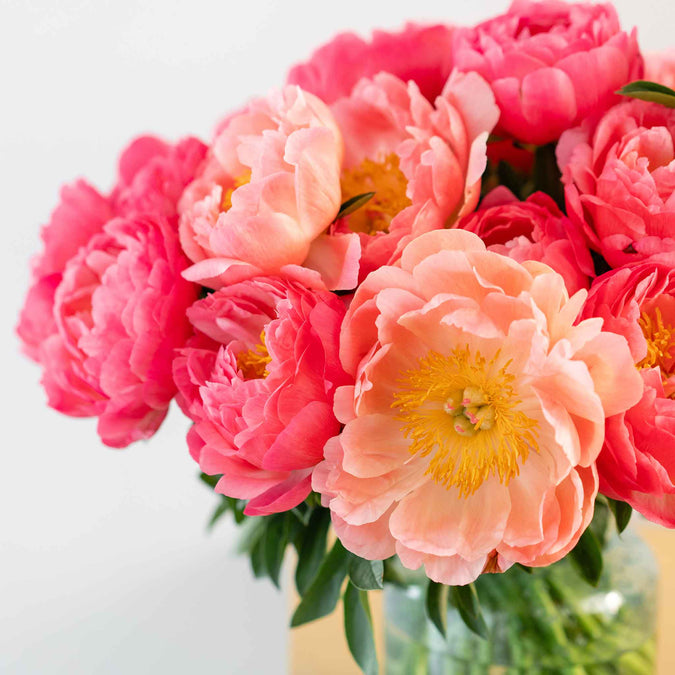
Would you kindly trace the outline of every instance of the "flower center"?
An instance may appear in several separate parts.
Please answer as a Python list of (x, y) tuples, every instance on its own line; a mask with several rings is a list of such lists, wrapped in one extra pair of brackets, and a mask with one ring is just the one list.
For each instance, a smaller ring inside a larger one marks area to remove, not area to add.
[(237, 365), (245, 380), (264, 378), (268, 375), (267, 364), (271, 363), (271, 358), (266, 347), (264, 329), (260, 335), (260, 343), (251, 349), (240, 352), (236, 357)]
[(496, 475), (504, 486), (519, 473), (519, 464), (526, 460), (530, 451), (539, 452), (535, 436), (537, 423), (517, 408), (520, 403), (513, 386), (515, 376), (507, 371), (510, 361), (500, 369), (496, 363), (499, 353), (489, 361), (478, 352), (473, 357), (469, 347), (458, 347), (446, 356), (434, 351), (420, 359), (418, 368), (404, 372), (400, 380), (401, 388), (395, 395), (392, 406), (399, 409), (398, 419), (404, 423), (400, 430), (412, 441), (408, 449), (412, 455), (431, 456), (427, 472), (435, 482), (448, 488), (456, 486), (462, 496), (467, 497), (475, 492), (490, 475)]
[(392, 152), (379, 163), (367, 157), (358, 166), (343, 170), (341, 180), (342, 197), (343, 201), (367, 192), (375, 192), (373, 198), (363, 207), (359, 209), (348, 217), (349, 228), (355, 232), (362, 232), (373, 235), (379, 232), (387, 232), (393, 218), (412, 203), (406, 194), (407, 179), (399, 167), (399, 156)]
[(251, 178), (251, 170), (246, 170), (234, 179), (232, 186), (225, 191), (221, 203), (221, 211), (228, 211), (232, 205), (232, 195), (236, 189), (250, 182)]
[(665, 324), (660, 310), (657, 306), (652, 317), (644, 311), (638, 321), (647, 342), (647, 356), (636, 365), (641, 369), (658, 367), (661, 371), (662, 377), (666, 381), (673, 373), (673, 350), (675, 346), (675, 327)]

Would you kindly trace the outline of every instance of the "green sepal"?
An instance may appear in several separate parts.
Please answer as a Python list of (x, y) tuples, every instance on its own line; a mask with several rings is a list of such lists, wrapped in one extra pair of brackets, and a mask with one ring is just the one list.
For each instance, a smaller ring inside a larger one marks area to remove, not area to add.
[(341, 206), (336, 218), (337, 219), (347, 216), (354, 212), (363, 206), (369, 201), (370, 201), (375, 194), (375, 192), (367, 192), (355, 196), (345, 201)]
[(598, 540), (592, 529), (589, 526), (583, 533), (574, 549), (570, 553), (570, 559), (581, 575), (587, 582), (593, 586), (597, 586), (603, 569), (603, 564), (602, 551)]
[(445, 585), (429, 580), (427, 588), (425, 603), (427, 615), (428, 617), (444, 637), (446, 636), (447, 624), (448, 602), (448, 595), (449, 587)]
[(488, 639), (489, 633), (485, 620), (483, 616), (476, 590), (473, 584), (468, 584), (463, 586), (454, 586), (450, 588), (449, 596), (449, 600), (459, 613), (466, 626), (476, 634), (483, 638)]
[(675, 91), (663, 85), (649, 81), (639, 80), (630, 83), (617, 90), (616, 93), (623, 96), (634, 98), (663, 105), (669, 108), (675, 108)]
[(371, 561), (352, 554), (349, 563), (349, 576), (352, 583), (360, 590), (382, 590), (384, 585), (383, 579), (384, 571), (384, 563), (380, 560)]
[(295, 627), (330, 614), (335, 608), (340, 595), (342, 584), (347, 573), (350, 555), (337, 539), (330, 552), (323, 561), (315, 577), (294, 613), (291, 622), (291, 627)]
[(372, 619), (369, 604), (367, 591), (358, 589), (353, 583), (349, 582), (346, 587), (343, 598), (344, 608), (344, 625), (347, 642), (352, 656), (365, 675), (378, 675), (379, 669), (374, 639)]

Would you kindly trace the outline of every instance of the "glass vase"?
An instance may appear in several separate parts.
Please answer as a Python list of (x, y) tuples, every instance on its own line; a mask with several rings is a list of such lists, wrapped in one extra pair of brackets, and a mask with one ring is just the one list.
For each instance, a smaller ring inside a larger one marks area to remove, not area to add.
[(537, 673), (649, 675), (655, 672), (657, 564), (645, 542), (630, 530), (609, 538), (605, 547), (603, 573), (597, 586), (593, 587), (584, 580), (568, 558), (547, 568), (534, 569), (530, 572), (516, 565), (503, 574), (485, 574), (475, 584), (489, 634), (489, 639), (480, 638), (467, 627), (454, 607), (448, 607), (446, 638), (425, 616), (426, 579), (418, 574), (403, 574), (406, 586), (388, 585), (385, 592), (386, 675), (433, 675), (497, 673)]

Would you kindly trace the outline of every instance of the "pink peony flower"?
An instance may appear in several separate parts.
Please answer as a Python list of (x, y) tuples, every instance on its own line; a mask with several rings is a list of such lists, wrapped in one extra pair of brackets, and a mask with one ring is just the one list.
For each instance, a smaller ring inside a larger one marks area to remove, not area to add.
[(562, 277), (539, 262), (520, 263), (488, 250), (476, 235), (458, 229), (425, 233), (405, 248), (399, 265), (372, 272), (356, 293), (341, 330), (341, 359), (347, 372), (355, 377), (355, 385), (337, 389), (334, 408), (345, 429), (325, 445), (325, 460), (314, 471), (313, 486), (330, 509), (338, 536), (350, 551), (373, 560), (397, 553), (406, 568), (424, 567), (429, 578), (446, 584), (467, 584), (485, 569), (502, 571), (515, 562), (539, 567), (560, 559), (572, 548), (591, 519), (597, 487), (595, 461), (603, 443), (606, 416), (620, 413), (639, 400), (641, 384), (624, 337), (602, 331), (599, 319), (573, 324), (586, 292), (568, 298)]
[(476, 74), (455, 74), (448, 81), (442, 93), (432, 106), (422, 95), (414, 83), (405, 84), (394, 76), (382, 73), (371, 80), (364, 79), (357, 84), (350, 97), (340, 99), (332, 105), (332, 109), (345, 141), (345, 153), (341, 179), (343, 202), (366, 192), (375, 192), (371, 200), (353, 213), (341, 219), (313, 243), (305, 265), (318, 270), (331, 288), (353, 288), (372, 270), (395, 259), (407, 241), (423, 232), (444, 227), (474, 208), (479, 198), (481, 175), (486, 167), (486, 140), (499, 115), (490, 88)]
[(561, 275), (570, 294), (589, 286), (589, 277), (594, 277), (593, 262), (582, 235), (564, 215), (549, 196), (540, 192), (535, 193), (522, 203), (507, 188), (499, 187), (491, 191), (482, 202), (479, 210), (463, 218), (456, 226), (477, 234), (490, 250), (510, 257), (519, 262), (533, 260), (545, 263)]
[(148, 136), (135, 140), (120, 158), (119, 179), (110, 196), (104, 196), (83, 181), (63, 188), (60, 203), (42, 234), (44, 249), (33, 263), (33, 284), (28, 293), (17, 330), (27, 354), (43, 366), (43, 381), (51, 407), (73, 416), (99, 416), (99, 433), (106, 444), (117, 448), (152, 434), (160, 424), (175, 390), (170, 373), (173, 348), (183, 345), (190, 330), (183, 313), (195, 298), (196, 288), (179, 277), (187, 263), (178, 244), (176, 201), (205, 155), (205, 146), (191, 137), (173, 147)]
[(673, 89), (675, 88), (675, 47), (659, 52), (648, 53), (644, 55), (645, 67), (644, 80), (658, 83)]
[(621, 31), (615, 9), (609, 4), (596, 5), (579, 3), (569, 4), (555, 0), (532, 2), (528, 0), (515, 0), (507, 13), (471, 28), (456, 29), (453, 35), (452, 65), (460, 70), (478, 72), (491, 83), (501, 114), (498, 131), (527, 143), (544, 144), (558, 139), (562, 132), (589, 116), (601, 113), (618, 100), (615, 89), (642, 76), (642, 59), (639, 53), (635, 31), (629, 35)]
[(675, 399), (675, 276), (672, 254), (612, 271), (595, 279), (582, 313), (582, 317), (602, 317), (604, 329), (624, 336), (628, 341), (634, 361), (644, 382), (644, 392), (640, 401), (626, 412), (610, 417), (607, 421), (605, 445), (597, 461), (601, 492), (613, 498), (626, 501), (649, 519), (675, 528)]
[(566, 187), (565, 194), (569, 216), (583, 227), (591, 246), (602, 254), (613, 268), (646, 258), (657, 252), (675, 250), (675, 199), (672, 194), (675, 184), (674, 140), (675, 130), (675, 110), (656, 104), (633, 100), (613, 107), (596, 125), (586, 124), (563, 135), (557, 149), (558, 160)]
[(312, 291), (295, 282), (272, 277), (259, 277), (225, 287), (195, 304), (187, 313), (199, 334), (193, 338), (174, 363), (174, 375), (180, 391), (178, 400), (184, 411), (195, 423), (188, 435), (190, 452), (205, 474), (222, 475), (215, 490), (232, 497), (250, 500), (245, 511), (248, 515), (263, 515), (289, 510), (309, 496), (312, 470), (323, 457), (322, 448), (327, 439), (340, 430), (332, 409), (334, 389), (348, 380), (339, 363), (338, 348), (339, 329), (346, 309), (338, 297), (325, 291)]
[(442, 25), (424, 25), (409, 23), (399, 32), (374, 31), (370, 42), (353, 33), (342, 33), (315, 51), (309, 61), (293, 67), (288, 76), (288, 83), (296, 84), (330, 104), (340, 98), (349, 96), (357, 82), (362, 78), (370, 78), (381, 72), (387, 72), (406, 82), (412, 80), (417, 84), (423, 96), (433, 102), (441, 93), (451, 70), (447, 61), (451, 50), (452, 27)]
[(195, 264), (186, 273), (189, 279), (216, 288), (228, 282), (261, 274), (279, 273), (287, 267), (301, 265), (307, 256), (311, 242), (333, 222), (340, 206), (339, 174), (342, 155), (342, 141), (330, 111), (319, 99), (295, 86), (288, 86), (270, 97), (252, 101), (244, 112), (231, 116), (222, 127), (210, 149), (208, 159), (199, 175), (187, 188), (180, 202), (180, 238), (185, 252)]

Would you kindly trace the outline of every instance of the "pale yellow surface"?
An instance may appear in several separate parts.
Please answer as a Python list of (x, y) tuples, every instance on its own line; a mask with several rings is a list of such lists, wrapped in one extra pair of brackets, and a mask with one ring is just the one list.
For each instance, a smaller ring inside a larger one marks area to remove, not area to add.
[[(333, 615), (291, 631), (290, 670), (291, 675), (359, 675), (360, 671), (354, 664), (345, 641), (341, 605)], [(651, 545), (658, 559), (660, 567), (660, 579), (658, 616), (659, 625), (657, 675), (675, 675), (675, 642), (672, 637), (675, 633), (675, 531), (645, 524), (638, 529)], [(369, 594), (376, 628), (376, 640), (381, 655), (383, 646), (381, 594), (373, 592)], [(380, 664), (384, 660), (380, 655)]]

